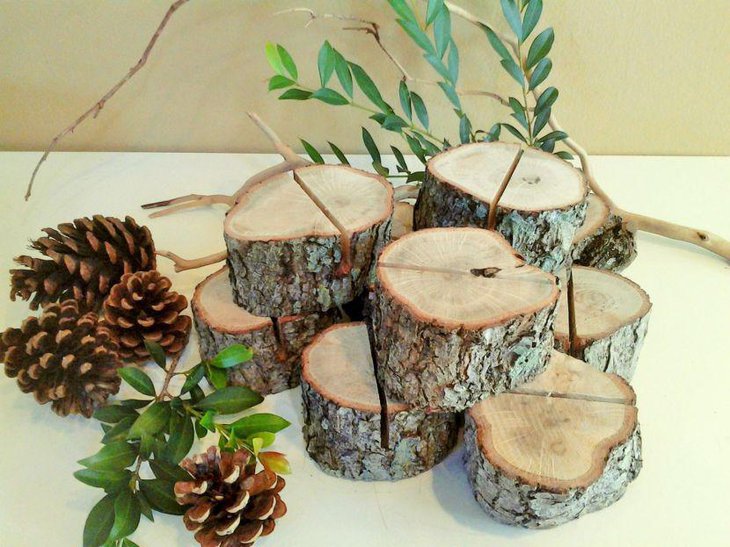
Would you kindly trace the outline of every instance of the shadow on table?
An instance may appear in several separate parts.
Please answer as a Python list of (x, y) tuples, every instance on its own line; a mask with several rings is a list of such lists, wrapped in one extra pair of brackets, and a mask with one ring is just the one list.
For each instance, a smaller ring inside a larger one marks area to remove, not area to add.
[(484, 512), (475, 499), (467, 478), (466, 471), (463, 462), (464, 447), (462, 443), (442, 462), (432, 470), (434, 492), (437, 499), (443, 509), (459, 523), (486, 535), (498, 536), (519, 539), (535, 534), (535, 531), (502, 524), (493, 519)]

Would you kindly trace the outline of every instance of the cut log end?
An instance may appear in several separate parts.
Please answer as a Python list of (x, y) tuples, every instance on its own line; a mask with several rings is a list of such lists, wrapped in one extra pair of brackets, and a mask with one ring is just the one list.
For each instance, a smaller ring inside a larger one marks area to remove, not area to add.
[[(587, 186), (580, 172), (558, 158), (540, 151), (530, 149), (524, 152), (498, 201), (494, 220), (496, 228), (528, 262), (551, 272), (557, 271), (571, 261), (570, 250), (575, 232), (584, 220), (586, 204)], [(490, 209), (495, 201), (516, 156), (520, 149), (518, 145), (499, 143), (477, 143), (457, 147), (433, 157), (428, 163), (425, 179), (415, 207), (414, 224), (416, 229), (451, 226), (465, 226), (488, 227)]]
[(378, 261), (377, 274), (380, 285), (374, 308), (374, 316), (379, 354), (379, 371), (386, 393), (416, 406), (461, 411), (489, 394), (509, 389), (531, 378), (545, 367), (552, 342), (552, 324), (559, 293), (555, 277), (535, 267), (526, 265), (503, 238), (494, 232), (475, 228), (424, 229), (407, 235), (386, 247)]
[(414, 207), (412, 204), (405, 202), (397, 202), (395, 205), (392, 224), (391, 235), (391, 239), (395, 240), (413, 231), (413, 219)]
[(616, 376), (598, 372), (582, 362), (556, 352), (547, 370), (531, 382), (514, 391), (490, 398), (476, 405), (467, 414), (465, 435), (467, 472), (477, 500), (489, 514), (506, 523), (533, 528), (554, 526), (607, 506), (619, 499), (641, 469), (641, 444), (634, 393), (626, 382)]
[(253, 359), (228, 370), (228, 380), (233, 385), (245, 385), (264, 395), (284, 391), (300, 384), (300, 362), (301, 352), (316, 334), (333, 323), (335, 318), (333, 313), (322, 313), (278, 318), (256, 317), (234, 303), (227, 267), (207, 277), (196, 289), (192, 302), (193, 317), (199, 338), (201, 358), (208, 359), (214, 357), (220, 351), (233, 344), (242, 344), (252, 348), (254, 352)]
[[(412, 476), (427, 470), (444, 458), (455, 443), (458, 426), (455, 413), (427, 413), (389, 399), (385, 410), (381, 406), (368, 339), (367, 327), (362, 322), (334, 326), (319, 335), (305, 351), (303, 357), (302, 388), (304, 408), (304, 435), (309, 455), (328, 473), (353, 479), (368, 480), (394, 480)], [(381, 436), (382, 426), (381, 419), (386, 414), (388, 421), (388, 448), (383, 447)]]
[(575, 264), (609, 270), (620, 271), (626, 268), (635, 258), (637, 253), (634, 233), (625, 226), (622, 219), (610, 212), (608, 207), (596, 194), (589, 194), (588, 199), (588, 206), (584, 223), (575, 234), (572, 256)]
[(388, 237), (393, 206), (393, 188), (384, 178), (344, 166), (316, 165), (281, 174), (262, 181), (247, 190), (227, 216), (224, 227), (224, 237), (228, 250), (228, 262), (236, 301), (254, 314), (265, 316), (279, 316), (328, 310), (351, 300), (365, 288), (374, 258)]
[[(635, 372), (640, 351), (647, 332), (651, 305), (648, 295), (635, 283), (616, 273), (587, 267), (573, 267), (573, 273), (576, 332), (574, 347), (574, 355), (601, 371), (615, 373), (630, 382)], [(565, 293), (561, 296), (555, 323), (555, 348), (568, 352), (570, 347), (567, 297)]]

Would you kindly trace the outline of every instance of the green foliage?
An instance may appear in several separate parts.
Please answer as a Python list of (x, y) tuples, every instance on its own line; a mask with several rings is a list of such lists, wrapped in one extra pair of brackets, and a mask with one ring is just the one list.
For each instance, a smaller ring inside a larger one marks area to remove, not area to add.
[[(250, 454), (250, 465), (264, 464), (269, 466), (270, 453), (260, 451), (274, 442), (276, 433), (291, 425), (287, 420), (270, 413), (250, 414), (228, 424), (216, 422), (218, 416), (247, 410), (260, 403), (264, 398), (247, 387), (227, 387), (227, 370), (251, 359), (253, 351), (242, 345), (233, 345), (223, 350), (211, 359), (202, 361), (184, 372), (175, 372), (176, 361), (168, 366), (158, 344), (148, 343), (148, 350), (157, 364), (165, 370), (166, 380), (158, 392), (149, 376), (135, 367), (119, 369), (123, 380), (136, 390), (153, 398), (124, 400), (99, 409), (93, 416), (103, 424), (102, 446), (97, 453), (78, 462), (84, 467), (74, 473), (75, 478), (90, 487), (102, 489), (105, 495), (90, 512), (83, 532), (83, 545), (88, 546), (136, 547), (136, 543), (127, 538), (137, 530), (142, 514), (152, 522), (155, 511), (175, 515), (181, 515), (187, 508), (178, 504), (173, 493), (175, 482), (188, 479), (189, 474), (178, 465), (189, 453), (194, 443), (196, 430), (201, 438), (210, 431), (218, 435), (225, 450), (247, 450)], [(295, 73), (294, 61), (277, 47), (271, 46), (268, 50), (282, 70)], [(186, 378), (178, 396), (172, 396), (168, 390), (169, 379), (174, 375), (182, 375)], [(214, 390), (206, 396), (200, 385), (205, 377)], [(146, 465), (151, 471), (155, 479), (142, 479), (140, 473)], [(289, 466), (275, 458), (274, 465)]]

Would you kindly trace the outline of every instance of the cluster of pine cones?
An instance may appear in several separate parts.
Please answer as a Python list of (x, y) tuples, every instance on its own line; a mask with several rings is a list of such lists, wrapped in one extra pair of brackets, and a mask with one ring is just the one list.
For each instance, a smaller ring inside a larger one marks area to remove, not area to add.
[(31, 247), (47, 258), (20, 256), (15, 261), (26, 268), (11, 270), (11, 300), (19, 298), (29, 301), (31, 309), (43, 308), (40, 317), (28, 317), (19, 328), (11, 328), (0, 334), (0, 359), (8, 376), (16, 379), (22, 392), (33, 393), (40, 404), (52, 401), (52, 409), (60, 415), (79, 414), (89, 417), (110, 395), (118, 391), (120, 383), (116, 371), (123, 361), (142, 362), (149, 358), (145, 345), (146, 340), (158, 343), (168, 355), (177, 355), (186, 345), (191, 327), (191, 318), (180, 314), (189, 304), (184, 296), (170, 290), (171, 281), (156, 271), (155, 247), (149, 229), (139, 225), (129, 216), (125, 220), (97, 215), (43, 230), (46, 236), (31, 242)]

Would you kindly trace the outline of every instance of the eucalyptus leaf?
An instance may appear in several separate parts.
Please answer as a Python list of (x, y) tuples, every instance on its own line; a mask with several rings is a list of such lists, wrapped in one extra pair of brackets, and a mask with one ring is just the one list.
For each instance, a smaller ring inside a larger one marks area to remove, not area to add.
[(352, 76), (349, 65), (343, 56), (339, 52), (335, 51), (334, 53), (335, 57), (335, 71), (341, 86), (348, 96), (352, 98), (353, 96), (353, 83)]
[(374, 82), (361, 66), (353, 63), (349, 63), (351, 71), (360, 89), (371, 102), (385, 112), (392, 110), (387, 103), (383, 100), (381, 95)]
[(183, 515), (187, 509), (186, 506), (178, 504), (173, 491), (174, 483), (169, 481), (165, 481), (160, 479), (154, 479), (150, 480), (140, 480), (139, 483), (141, 490), (152, 508), (160, 512), (173, 515)]
[(419, 140), (415, 138), (410, 135), (405, 135), (407, 141), (411, 150), (418, 159), (424, 164), (426, 163), (425, 152)]
[(435, 19), (441, 10), (447, 9), (444, 4), (444, 0), (428, 0), (426, 15), (426, 25), (430, 25)]
[(223, 389), (212, 393), (194, 405), (195, 407), (203, 411), (214, 410), (220, 414), (234, 414), (255, 406), (263, 401), (263, 397), (256, 392), (245, 386), (237, 386), (233, 387), (227, 387)]
[(121, 547), (140, 547), (138, 544), (128, 538), (124, 538), (121, 543)]
[(408, 123), (404, 120), (398, 116), (394, 114), (389, 114), (383, 119), (382, 127), (386, 130), (392, 131), (400, 133), (403, 127), (408, 127)]
[(322, 88), (325, 88), (335, 68), (335, 56), (332, 47), (328, 41), (325, 41), (319, 50), (318, 59), (318, 71)]
[(170, 482), (187, 481), (191, 480), (191, 475), (183, 468), (177, 465), (173, 465), (163, 461), (154, 460), (150, 460), (149, 463), (151, 469), (155, 476), (159, 479)]
[(506, 20), (519, 40), (523, 35), (521, 15), (515, 0), (500, 0), (503, 14)]
[(538, 135), (547, 124), (551, 113), (551, 108), (547, 108), (543, 109), (535, 116), (533, 126), (533, 131), (535, 135)]
[(285, 88), (290, 86), (295, 85), (296, 82), (284, 76), (276, 74), (269, 80), (268, 89), (270, 91)]
[[(302, 145), (312, 161), (318, 164), (324, 164), (325, 162), (322, 157), (313, 145), (303, 139), (299, 139)], [(217, 366), (212, 359), (210, 365)], [(229, 366), (234, 366), (239, 363), (243, 362), (245, 361), (240, 361)], [(254, 353), (250, 349), (246, 348), (251, 355)], [(217, 368), (227, 368), (229, 367), (220, 366)], [(251, 358), (250, 357), (244, 360), (247, 361)], [(245, 346), (240, 346), (243, 348)]]
[(140, 490), (137, 493), (137, 498), (139, 502), (141, 512), (149, 521), (154, 522), (154, 516), (153, 511), (151, 507), (144, 494)]
[(144, 340), (144, 344), (153, 361), (161, 368), (165, 371), (167, 363), (166, 360), (166, 355), (162, 347), (157, 343), (153, 341), (149, 340)]
[(367, 129), (363, 127), (362, 130), (362, 138), (363, 142), (371, 157), (374, 162), (381, 163), (381, 156), (379, 151), (370, 133)]
[(298, 71), (295, 63), (293, 59), (287, 50), (281, 45), (277, 45), (277, 52), (281, 63), (286, 71), (291, 77), (292, 79), (297, 80), (298, 78)]
[(382, 163), (376, 161), (372, 161), (372, 166), (377, 173), (382, 176), (385, 177), (389, 176), (389, 169), (382, 165)]
[(527, 140), (523, 134), (516, 128), (510, 124), (506, 123), (502, 123), (501, 126), (507, 130), (521, 141), (527, 143)]
[(336, 91), (332, 89), (328, 88), (320, 88), (312, 94), (311, 98), (319, 100), (328, 104), (337, 106), (349, 104), (349, 100), (345, 97)]
[(545, 142), (549, 140), (556, 142), (563, 140), (568, 138), (568, 136), (565, 132), (561, 131), (553, 131), (539, 138), (537, 142)]
[(507, 59), (511, 60), (512, 56), (507, 48), (493, 30), (486, 26), (484, 30), (487, 36), (488, 40), (501, 59)]
[(82, 466), (97, 470), (121, 470), (130, 466), (135, 461), (137, 454), (131, 445), (123, 441), (119, 441), (104, 446), (94, 455), (77, 462)]
[(154, 401), (151, 399), (125, 399), (120, 402), (121, 405), (127, 407), (135, 409), (139, 409), (144, 407), (148, 405)]
[(513, 111), (512, 115), (525, 130), (529, 130), (529, 125), (524, 106), (516, 99), (513, 97), (509, 97), (509, 104)]
[(416, 22), (416, 17), (414, 13), (411, 8), (405, 0), (388, 0), (388, 2), (391, 6), (396, 12), (399, 16), (407, 20)]
[(424, 129), (428, 130), (429, 126), (429, 118), (427, 109), (425, 104), (422, 98), (417, 93), (411, 92), (411, 98), (413, 106), (415, 112), (417, 117)]
[(114, 497), (108, 495), (103, 498), (93, 507), (88, 516), (85, 525), (83, 533), (83, 547), (100, 547), (106, 542), (112, 529), (115, 520), (114, 507)]
[(540, 114), (544, 110), (552, 107), (552, 106), (556, 101), (559, 94), (558, 90), (554, 87), (549, 87), (540, 94), (535, 106), (535, 110), (536, 114)]
[(270, 66), (278, 75), (283, 75), (285, 71), (284, 66), (280, 57), (277, 45), (270, 42), (267, 42), (265, 46), (265, 54)]
[(461, 103), (457, 93), (454, 87), (444, 82), (438, 82), (439, 86), (452, 104), (456, 108), (460, 110), (461, 108)]
[(281, 95), (279, 96), (279, 100), (306, 100), (310, 98), (312, 94), (312, 92), (297, 88), (293, 88), (286, 91)]
[(401, 80), (399, 84), (399, 98), (402, 109), (408, 119), (412, 121), (412, 105), (410, 92), (407, 85), (404, 80)]
[(212, 367), (208, 366), (206, 369), (206, 376), (215, 389), (218, 390), (224, 389), (227, 385), (228, 381), (228, 375), (225, 370)]
[(417, 181), (421, 182), (423, 181), (425, 176), (425, 172), (423, 171), (419, 171), (415, 172), (411, 172), (408, 176), (406, 180), (406, 182), (412, 182)]
[(230, 429), (234, 431), (239, 437), (244, 438), (256, 433), (265, 432), (276, 433), (291, 425), (289, 421), (277, 415), (268, 413), (259, 413), (246, 416), (230, 424)]
[(460, 119), (459, 130), (460, 140), (462, 144), (467, 143), (471, 141), (471, 131), (472, 127), (469, 119), (466, 115), (462, 115)]
[(522, 86), (524, 86), (524, 76), (522, 71), (512, 58), (507, 59), (503, 59), (499, 62), (503, 67), (513, 78), (516, 81)]
[(448, 82), (452, 82), (451, 78), (451, 74), (446, 66), (441, 59), (436, 56), (432, 54), (425, 54), (424, 57), (431, 66)]
[(436, 50), (436, 52), (439, 58), (443, 57), (449, 44), (452, 42), (451, 33), (451, 17), (448, 9), (442, 9), (439, 12), (434, 21), (433, 28)]
[(525, 11), (522, 23), (522, 31), (521, 38), (523, 42), (526, 40), (535, 28), (541, 17), (543, 6), (542, 0), (531, 0)]
[(551, 139), (549, 139), (542, 142), (539, 145), (542, 150), (551, 153), (555, 150), (554, 149), (556, 141)]
[(254, 441), (259, 438), (260, 442), (259, 451), (261, 448), (265, 448), (272, 445), (275, 441), (276, 436), (272, 433), (268, 432), (260, 432), (249, 436), (246, 440), (253, 445)]
[(134, 422), (135, 422), (139, 415), (135, 412), (134, 416), (129, 416), (116, 424), (108, 431), (104, 435), (101, 442), (104, 444), (108, 444), (114, 442), (126, 439), (130, 428)]
[(193, 403), (194, 404), (203, 399), (205, 395), (202, 389), (199, 385), (195, 385), (190, 391), (190, 399)]
[(534, 66), (549, 53), (554, 42), (554, 33), (552, 28), (546, 29), (536, 36), (529, 49), (526, 64), (528, 70)]
[(450, 76), (450, 81), (455, 85), (458, 80), (459, 74), (459, 56), (458, 49), (455, 42), (452, 40), (450, 44), (448, 59), (447, 63), (448, 69)]
[(391, 145), (391, 149), (396, 159), (398, 166), (398, 170), (401, 172), (408, 172), (408, 167), (406, 161), (402, 152), (396, 147)]
[(328, 141), (329, 146), (334, 154), (343, 165), (350, 165), (350, 164), (347, 158), (340, 148), (333, 143)]
[(120, 377), (133, 388), (144, 395), (155, 396), (155, 390), (153, 382), (147, 374), (141, 370), (135, 367), (122, 367), (117, 370)]
[(569, 161), (573, 159), (574, 157), (572, 154), (566, 151), (559, 151), (554, 154), (564, 160)]
[(132, 534), (138, 527), (141, 514), (139, 502), (129, 489), (125, 489), (120, 492), (115, 501), (114, 506), (114, 524), (108, 537), (112, 540), (117, 540)]
[(212, 433), (216, 430), (215, 425), (215, 420), (216, 412), (213, 410), (209, 410), (199, 419), (198, 423), (203, 427)]
[(548, 58), (542, 58), (537, 64), (531, 74), (529, 82), (529, 90), (532, 90), (538, 87), (549, 75), (552, 68), (552, 61)]
[(428, 53), (435, 54), (436, 50), (430, 40), (428, 36), (424, 33), (416, 22), (410, 20), (398, 19), (397, 22), (418, 46), (426, 52)]

